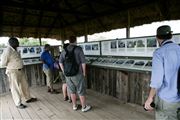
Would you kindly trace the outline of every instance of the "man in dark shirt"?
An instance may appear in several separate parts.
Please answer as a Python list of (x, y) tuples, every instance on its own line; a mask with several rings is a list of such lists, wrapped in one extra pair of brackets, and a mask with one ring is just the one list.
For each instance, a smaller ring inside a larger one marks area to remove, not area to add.
[[(79, 95), (82, 107), (82, 112), (85, 112), (90, 110), (91, 108), (91, 106), (87, 105), (86, 102), (85, 93), (86, 95), (86, 90), (85, 79), (84, 79), (86, 75), (86, 70), (85, 57), (82, 48), (78, 46), (76, 46), (76, 38), (75, 36), (71, 36), (69, 39), (70, 43), (71, 44), (67, 46), (67, 51), (72, 51), (74, 49), (74, 52), (76, 62), (79, 66), (79, 70), (77, 74), (73, 76), (66, 76), (66, 79), (67, 85), (71, 94), (71, 97), (73, 105), (73, 110), (77, 110), (76, 97), (76, 92)], [(64, 51), (66, 50), (62, 51), (60, 58), (60, 66), (64, 74), (64, 67), (66, 51)], [(74, 47), (75, 47), (76, 47), (75, 50)]]

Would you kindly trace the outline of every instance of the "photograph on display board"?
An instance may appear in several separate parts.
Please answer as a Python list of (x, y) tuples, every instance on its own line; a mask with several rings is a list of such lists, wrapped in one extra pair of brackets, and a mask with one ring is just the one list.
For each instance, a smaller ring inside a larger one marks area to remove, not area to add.
[(36, 54), (40, 54), (42, 51), (41, 47), (36, 47)]
[(111, 41), (111, 49), (116, 49), (117, 47), (117, 43), (116, 45), (117, 41)]
[(23, 48), (23, 49), (22, 53), (25, 54), (29, 53), (28, 52), (28, 48)]
[(35, 51), (34, 47), (30, 47), (29, 49), (29, 53), (35, 53)]
[(91, 45), (85, 45), (85, 49), (86, 51), (90, 51), (91, 49)]
[(121, 40), (119, 40), (118, 43), (118, 48), (125, 48), (125, 41)]
[(147, 38), (147, 47), (157, 47), (157, 45), (156, 38)]
[(0, 56), (3, 52), (3, 49), (0, 49)]
[(143, 40), (137, 40), (136, 43), (136, 47), (145, 47), (145, 41)]
[(145, 66), (148, 67), (152, 67), (152, 61), (148, 61)]
[(92, 50), (98, 50), (98, 44), (92, 44)]
[(137, 39), (136, 42), (136, 46), (135, 44), (136, 49), (136, 53), (138, 53), (135, 55), (140, 56), (144, 56), (146, 53), (145, 47), (146, 45), (145, 46), (146, 42), (145, 39)]
[(173, 41), (179, 45), (180, 45), (180, 35), (174, 35), (173, 37)]
[(136, 44), (136, 41), (130, 40), (128, 41), (127, 42), (127, 48), (134, 48)]
[(125, 64), (127, 65), (131, 65), (134, 64), (135, 60), (128, 60), (128, 62), (127, 60)]

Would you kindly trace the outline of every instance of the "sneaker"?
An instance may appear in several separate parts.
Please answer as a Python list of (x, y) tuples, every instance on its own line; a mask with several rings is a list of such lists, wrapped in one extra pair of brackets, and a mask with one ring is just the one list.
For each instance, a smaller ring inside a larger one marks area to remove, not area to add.
[(20, 106), (16, 106), (17, 108), (22, 109), (26, 108), (27, 106), (23, 104), (18, 105)]
[(78, 108), (78, 106), (77, 105), (73, 105), (73, 109), (75, 112)]
[(82, 112), (86, 112), (90, 110), (91, 108), (91, 106), (89, 105), (85, 105), (87, 106), (82, 107), (82, 110), (81, 108)]

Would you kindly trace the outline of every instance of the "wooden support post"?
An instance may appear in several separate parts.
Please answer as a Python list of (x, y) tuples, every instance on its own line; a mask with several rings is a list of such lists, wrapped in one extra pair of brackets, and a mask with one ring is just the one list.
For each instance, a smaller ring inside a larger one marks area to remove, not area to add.
[(83, 37), (85, 38), (84, 42), (88, 42), (88, 39), (87, 34)]
[(87, 24), (85, 23), (84, 25), (85, 29), (85, 33), (84, 38), (85, 38), (84, 42), (88, 42), (88, 38), (87, 31)]
[(42, 46), (41, 36), (39, 39), (40, 46)]
[(128, 10), (128, 14), (127, 17), (128, 19), (127, 20), (128, 22), (126, 30), (126, 38), (130, 38), (130, 15)]

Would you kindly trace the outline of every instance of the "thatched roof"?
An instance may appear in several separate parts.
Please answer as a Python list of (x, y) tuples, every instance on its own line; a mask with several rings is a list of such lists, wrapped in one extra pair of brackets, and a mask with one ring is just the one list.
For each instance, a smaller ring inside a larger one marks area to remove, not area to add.
[(87, 34), (91, 34), (110, 30), (120, 28), (125, 28), (130, 25), (131, 27), (148, 23), (155, 21), (171, 20), (175, 20), (180, 19), (180, 0), (0, 0), (0, 17), (1, 15), (0, 24), (0, 36), (6, 36), (29, 37), (33, 37), (37, 38), (42, 37), (49, 38), (64, 39), (71, 35), (81, 36)]

